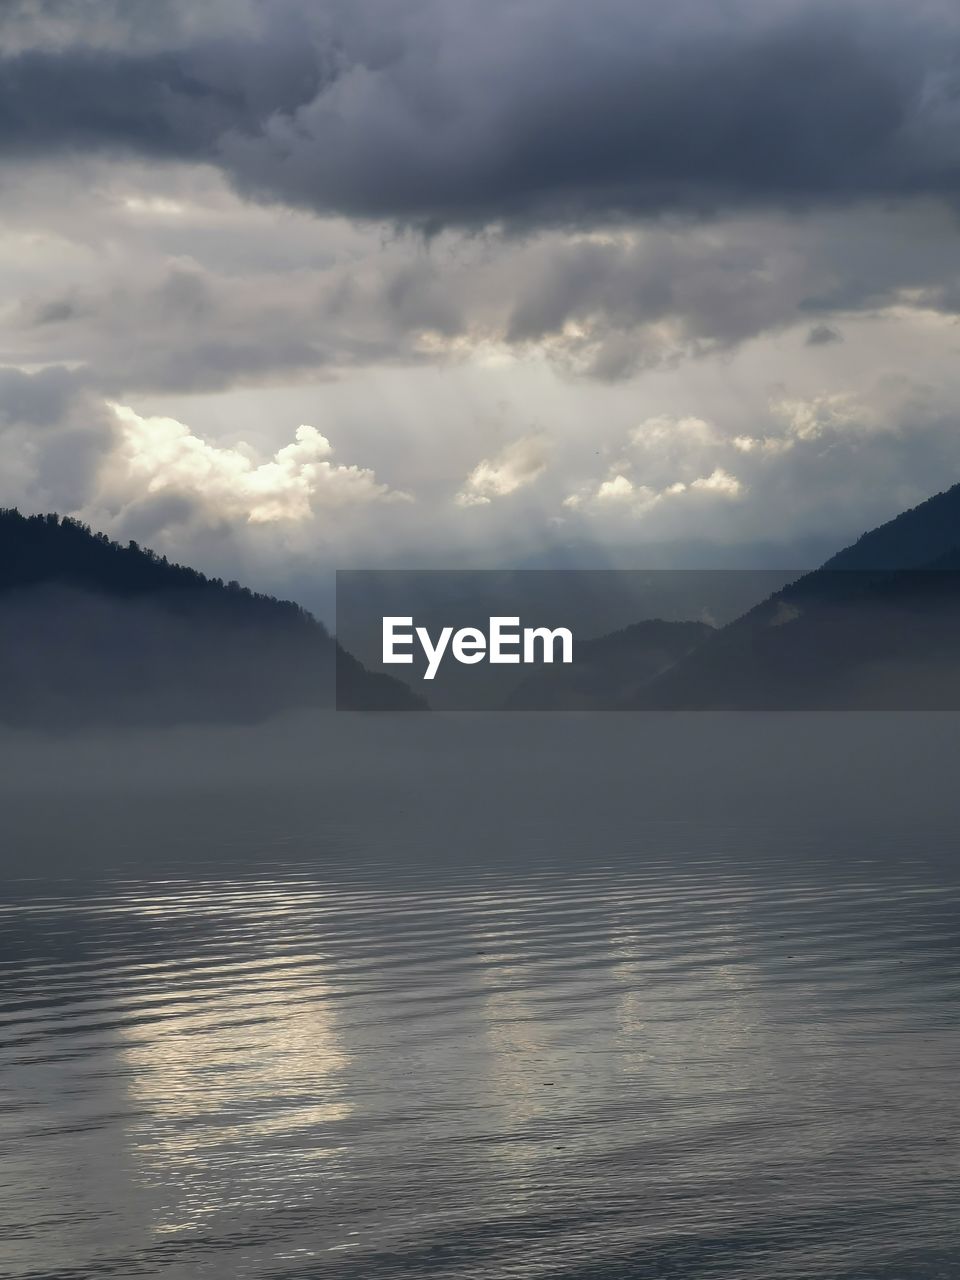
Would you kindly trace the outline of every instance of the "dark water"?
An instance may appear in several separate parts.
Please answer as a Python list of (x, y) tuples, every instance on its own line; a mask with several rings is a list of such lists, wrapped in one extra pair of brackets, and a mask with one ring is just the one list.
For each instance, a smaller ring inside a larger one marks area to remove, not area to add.
[(877, 729), (879, 722), (683, 728), (587, 727), (548, 718), (535, 727), (422, 729), (415, 745), (394, 725), (316, 755), (312, 735), (199, 737), (112, 744), (17, 743), (7, 773), (4, 901), (0, 918), (0, 1274), (12, 1277), (502, 1277), (960, 1277), (960, 922), (951, 722)]

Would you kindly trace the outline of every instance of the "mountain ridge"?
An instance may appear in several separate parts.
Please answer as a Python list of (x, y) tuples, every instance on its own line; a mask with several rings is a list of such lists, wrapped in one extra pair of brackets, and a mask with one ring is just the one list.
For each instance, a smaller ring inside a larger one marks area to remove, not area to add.
[(960, 650), (960, 483), (944, 490), (863, 535), (812, 571), (800, 576), (723, 628), (651, 684), (631, 705), (647, 709), (935, 709), (960, 705), (960, 667), (953, 655)]
[(29, 727), (79, 727), (91, 724), (257, 721), (287, 710), (333, 707), (337, 689), (354, 709), (420, 710), (425, 704), (402, 682), (368, 670), (340, 647), (325, 626), (300, 605), (203, 574), (129, 541), (125, 546), (71, 518), (54, 514), (28, 515), (8, 507), (0, 515), (0, 722)]

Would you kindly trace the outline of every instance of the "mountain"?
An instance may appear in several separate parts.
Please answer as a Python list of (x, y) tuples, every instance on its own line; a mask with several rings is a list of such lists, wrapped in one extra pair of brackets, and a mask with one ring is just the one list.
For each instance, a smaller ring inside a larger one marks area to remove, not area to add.
[(505, 705), (512, 710), (610, 710), (630, 704), (653, 680), (701, 645), (715, 630), (707, 623), (653, 619), (637, 623), (601, 637), (577, 643), (572, 664), (535, 668), (513, 691)]
[(356, 709), (420, 709), (423, 704), (403, 683), (369, 671), (339, 647), (323, 625), (297, 605), (210, 578), (131, 543), (123, 546), (71, 519), (50, 515), (25, 517), (14, 509), (0, 511), (0, 723), (38, 727), (258, 720), (283, 711), (333, 705), (335, 684), (341, 700)]
[(825, 562), (820, 571), (888, 571), (918, 569), (960, 554), (960, 484), (956, 484), (863, 535), (853, 544), (837, 553)]
[(718, 632), (637, 695), (630, 706), (663, 709), (960, 709), (960, 484), (870, 532)]

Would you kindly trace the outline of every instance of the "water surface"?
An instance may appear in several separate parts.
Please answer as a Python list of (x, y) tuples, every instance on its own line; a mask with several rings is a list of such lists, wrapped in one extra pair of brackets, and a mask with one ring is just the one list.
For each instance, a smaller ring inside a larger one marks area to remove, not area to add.
[[(38, 806), (42, 786), (17, 788), (0, 931), (0, 1272), (18, 1280), (91, 1277), (579, 1277), (939, 1277), (960, 1275), (960, 1135), (955, 1084), (960, 986), (959, 885), (948, 805), (911, 814), (865, 803), (851, 780), (852, 807), (747, 803), (759, 779), (773, 795), (769, 736), (754, 742), (754, 770), (716, 778), (717, 743), (696, 732), (706, 808), (659, 803), (624, 756), (631, 729), (605, 727), (573, 765), (571, 751), (584, 734), (541, 725), (524, 744), (505, 742), (497, 764), (479, 747), (471, 769), (453, 771), (432, 741), (417, 760), (381, 759), (361, 787), (354, 764), (310, 789), (302, 772), (233, 794), (221, 773), (131, 790), (130, 776)], [(534, 743), (556, 766), (534, 765)], [(873, 788), (886, 777), (873, 760)]]

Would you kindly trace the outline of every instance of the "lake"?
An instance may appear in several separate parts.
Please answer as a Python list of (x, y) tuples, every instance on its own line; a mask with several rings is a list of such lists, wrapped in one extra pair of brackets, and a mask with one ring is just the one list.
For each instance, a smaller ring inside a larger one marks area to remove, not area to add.
[(957, 723), (953, 716), (310, 716), (259, 728), (57, 739), (11, 735), (2, 741), (3, 898), (0, 917), (0, 1274), (21, 1280), (358, 1277), (787, 1278), (960, 1277), (960, 872), (955, 774)]

